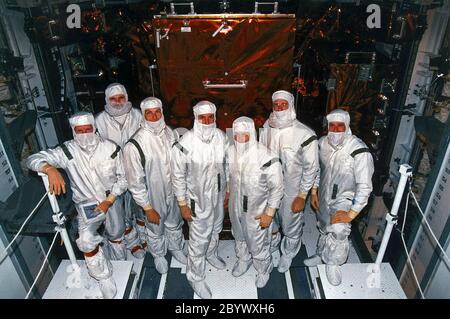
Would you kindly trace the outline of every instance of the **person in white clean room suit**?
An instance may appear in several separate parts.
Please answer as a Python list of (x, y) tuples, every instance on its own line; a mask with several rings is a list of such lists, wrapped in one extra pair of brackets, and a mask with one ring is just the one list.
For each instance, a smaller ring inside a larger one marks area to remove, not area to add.
[[(69, 120), (73, 133), (74, 139), (66, 142), (55, 148), (39, 152), (28, 157), (27, 162), (27, 167), (35, 171), (43, 172), (48, 175), (50, 191), (58, 195), (65, 190), (65, 182), (57, 168), (63, 169), (67, 172), (73, 194), (73, 199), (78, 215), (78, 225), (79, 237), (76, 241), (78, 247), (84, 254), (89, 274), (98, 281), (104, 298), (113, 298), (117, 290), (112, 274), (112, 266), (105, 253), (112, 259), (125, 260), (126, 256), (123, 241), (125, 226), (123, 215), (122, 203), (116, 200), (126, 189), (127, 185), (122, 165), (120, 147), (109, 140), (105, 140), (95, 133), (94, 116), (90, 113), (82, 112), (72, 116)], [(102, 224), (106, 225), (104, 233), (106, 240), (103, 249), (99, 244), (105, 240), (97, 231)]]
[(165, 124), (161, 99), (150, 97), (143, 100), (140, 105), (144, 118), (142, 126), (124, 147), (124, 166), (128, 182), (128, 187), (136, 203), (144, 210), (146, 217), (146, 231), (148, 239), (149, 251), (153, 256), (157, 271), (162, 274), (168, 272), (168, 263), (165, 257), (167, 250), (181, 263), (186, 264), (186, 257), (183, 251), (184, 239), (182, 232), (183, 221), (181, 217), (177, 202), (172, 190), (171, 161), (171, 148), (176, 139), (173, 131)]
[[(284, 178), (284, 196), (279, 210), (276, 215), (274, 229), (279, 226), (283, 235), (281, 242), (281, 257), (278, 266), (278, 272), (285, 273), (290, 267), (293, 259), (301, 248), (301, 239), (303, 231), (304, 219), (303, 212), (307, 196), (314, 183), (319, 167), (317, 139), (316, 135), (312, 129), (297, 120), (294, 105), (294, 97), (291, 93), (281, 90), (272, 94), (273, 110), (265, 124), (261, 133), (260, 141), (277, 155), (282, 163)], [(275, 234), (272, 245), (275, 249), (278, 245), (281, 235), (274, 231)]]
[(228, 148), (227, 157), (227, 170), (229, 177), (228, 183), (230, 192), (229, 201), (229, 210), (232, 228), (232, 233), (235, 240), (235, 249), (237, 257), (237, 261), (232, 270), (232, 275), (238, 277), (244, 274), (252, 263), (257, 271), (256, 286), (260, 289), (267, 284), (273, 267), (272, 258), (270, 250), (271, 230), (272, 219), (281, 202), (283, 195), (283, 175), (280, 161), (276, 155), (256, 140), (256, 132), (253, 120), (247, 117), (240, 117), (233, 122), (233, 133), (234, 145)]
[[(104, 138), (113, 141), (123, 149), (126, 143), (139, 128), (143, 118), (141, 112), (137, 109), (132, 107), (132, 105), (128, 100), (128, 95), (124, 85), (117, 83), (111, 83), (105, 90), (105, 110), (96, 115), (95, 122), (99, 134)], [(130, 193), (126, 192), (117, 200), (124, 201), (124, 216), (127, 226), (125, 232), (125, 242), (127, 247), (136, 258), (143, 258), (145, 255), (145, 249), (147, 246), (147, 241), (145, 231), (145, 224), (144, 219), (139, 207), (134, 202)]]
[(193, 109), (195, 118), (193, 129), (185, 133), (174, 145), (172, 149), (172, 162), (173, 186), (183, 218), (189, 222), (189, 235), (188, 256), (186, 272), (187, 279), (196, 293), (202, 298), (212, 298), (211, 291), (205, 281), (206, 260), (217, 269), (223, 269), (227, 266), (224, 260), (217, 254), (219, 235), (223, 225), (224, 209), (223, 205), (226, 189), (225, 164), (225, 154), (228, 144), (225, 133), (216, 127), (216, 108), (214, 104), (208, 101), (201, 101), (195, 105)]
[(305, 260), (305, 265), (312, 267), (324, 262), (326, 266), (326, 273), (328, 281), (333, 285), (339, 285), (342, 280), (340, 266), (347, 261), (349, 250), (349, 243), (348, 239), (351, 229), (351, 222), (367, 204), (370, 195), (372, 191), (372, 177), (374, 170), (374, 165), (372, 155), (364, 142), (352, 134), (350, 127), (350, 117), (347, 111), (337, 109), (327, 114), (328, 134), (319, 140), (320, 168), (320, 176), (316, 180), (315, 185), (312, 191), (311, 204), (317, 211), (318, 226), (320, 233), (317, 250), (317, 254)]

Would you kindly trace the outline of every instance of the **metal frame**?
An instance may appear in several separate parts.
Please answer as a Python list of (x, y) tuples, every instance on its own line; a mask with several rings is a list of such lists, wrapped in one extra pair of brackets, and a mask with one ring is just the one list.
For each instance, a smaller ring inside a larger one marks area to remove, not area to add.
[[(42, 66), (38, 59), (39, 51), (37, 47), (32, 45), (29, 40), (24, 31), (18, 27), (24, 17), (22, 13), (9, 10), (1, 7), (3, 3), (0, 0), (0, 8), (4, 13), (0, 18), (7, 40), (9, 47), (13, 51), (15, 56), (23, 56), (27, 64), (24, 66), (33, 66), (32, 73), (28, 70), (19, 75), (23, 95), (32, 91), (32, 87), (36, 87), (42, 92), (38, 98), (31, 98), (27, 105), (27, 109), (36, 111), (39, 115), (38, 107), (49, 108), (49, 96), (46, 91), (44, 83), (45, 79), (40, 73)], [(41, 149), (47, 148), (58, 144), (58, 138), (56, 134), (56, 127), (53, 121), (38, 115), (35, 132), (39, 145)], [(22, 54), (29, 50), (29, 55), (25, 56)], [(24, 77), (20, 78), (21, 75)]]
[(371, 56), (371, 64), (375, 64), (376, 60), (376, 52), (357, 52), (349, 51), (351, 52), (347, 52), (345, 56), (345, 64), (351, 63), (350, 62), (351, 55), (366, 55)]
[(192, 19), (196, 18), (215, 19), (229, 19), (238, 18), (236, 19), (243, 18), (287, 18), (287, 17), (291, 18), (295, 18), (295, 14), (253, 14), (255, 13), (247, 14), (240, 13), (238, 14), (231, 14), (227, 13), (225, 14), (199, 14), (191, 15), (187, 14), (175, 15), (169, 15), (165, 16), (159, 15), (155, 15), (154, 18), (165, 19), (167, 18), (172, 19)]
[[(405, 74), (402, 85), (404, 91), (399, 91), (399, 99), (396, 101), (399, 106), (393, 115), (390, 127), (398, 133), (390, 137), (390, 144), (388, 153), (385, 158), (390, 162), (390, 178), (394, 184), (398, 184), (399, 176), (396, 172), (399, 162), (409, 162), (414, 153), (413, 152), (416, 139), (413, 119), (415, 115), (421, 115), (426, 111), (427, 99), (421, 99), (419, 95), (415, 94), (416, 88), (422, 86), (429, 88), (432, 82), (432, 72), (427, 72), (429, 58), (437, 54), (444, 39), (445, 32), (449, 19), (450, 1), (446, 0), (442, 7), (428, 11), (428, 19), (429, 25), (420, 42), (416, 41), (412, 44), (411, 52), (416, 52), (418, 55), (410, 55), (407, 68), (410, 68)], [(420, 206), (422, 207), (425, 214), (427, 214), (427, 210), (425, 209), (432, 200), (431, 196), (436, 180), (439, 169), (439, 167), (434, 167), (431, 172), (421, 198)], [(411, 235), (406, 245), (413, 251), (420, 233), (419, 228), (421, 223), (417, 222), (410, 227), (410, 231)], [(442, 162), (446, 147), (445, 141), (449, 139), (448, 122), (446, 132), (442, 139), (441, 153), (438, 157), (436, 163)], [(405, 278), (406, 258), (402, 255), (399, 259), (396, 272), (401, 274), (401, 278)], [(434, 272), (435, 266), (430, 262), (421, 282), (421, 286), (425, 287), (428, 283), (430, 272)], [(411, 109), (410, 105), (416, 106)]]
[(169, 15), (176, 15), (177, 13), (175, 11), (175, 6), (189, 6), (190, 8), (190, 14), (194, 15), (196, 14), (195, 11), (194, 3), (193, 2), (181, 3), (175, 3), (171, 2), (170, 4), (171, 12)]
[[(441, 141), (440, 150), (436, 163), (431, 172), (424, 191), (422, 195), (420, 205), (426, 217), (430, 216), (431, 212), (431, 207), (436, 199), (436, 195), (439, 191), (440, 180), (441, 180), (450, 160), (450, 117), (447, 121), (447, 126)], [(431, 281), (435, 275), (440, 262), (439, 254), (435, 251), (428, 264), (424, 265), (426, 268), (425, 272), (420, 280), (421, 287), (429, 287)], [(409, 254), (414, 254), (416, 248), (419, 244), (420, 240), (424, 233), (423, 227), (418, 223), (412, 226), (412, 231), (416, 231), (416, 236), (412, 237), (408, 244), (410, 248)], [(449, 243), (450, 227), (450, 216), (445, 222), (445, 226), (442, 232), (438, 238), (442, 244), (445, 249), (447, 247), (443, 244)], [(408, 268), (408, 264), (404, 264), (400, 279), (405, 280), (406, 272)], [(450, 187), (448, 183), (446, 187)]]
[(240, 80), (239, 83), (219, 83), (215, 84), (208, 80), (203, 81), (203, 83), (204, 89), (244, 89), (247, 87), (248, 81), (244, 80)]
[[(426, 85), (428, 88), (432, 80), (428, 72), (421, 72), (428, 61), (429, 57), (438, 53), (445, 34), (446, 26), (449, 20), (450, 0), (446, 0), (443, 7), (430, 10), (427, 14), (429, 23), (428, 27), (423, 36), (421, 41), (414, 41), (410, 47), (404, 74), (396, 102), (397, 106), (391, 117), (390, 126), (391, 130), (398, 134), (389, 136), (387, 151), (385, 155), (386, 161), (389, 161), (390, 173), (390, 177), (394, 184), (398, 183), (399, 175), (397, 172), (399, 163), (409, 162), (410, 158), (412, 154), (415, 140), (415, 135), (413, 115), (422, 115), (426, 104), (426, 100), (422, 100), (414, 92), (417, 86)], [(408, 108), (409, 105), (416, 105), (416, 108)], [(425, 5), (421, 9), (426, 10)]]
[(273, 14), (277, 14), (278, 12), (278, 7), (279, 3), (277, 2), (261, 2), (255, 1), (255, 6), (254, 13), (257, 14), (259, 13), (259, 5), (274, 5)]

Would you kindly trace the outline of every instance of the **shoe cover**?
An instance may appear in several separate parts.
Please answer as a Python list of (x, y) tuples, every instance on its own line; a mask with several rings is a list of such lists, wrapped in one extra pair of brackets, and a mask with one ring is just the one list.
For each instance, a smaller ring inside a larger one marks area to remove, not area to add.
[(117, 290), (115, 282), (112, 276), (107, 279), (105, 279), (99, 280), (99, 287), (101, 292), (104, 299), (113, 299), (117, 292)]
[(289, 270), (290, 267), (292, 262), (292, 258), (286, 257), (285, 255), (281, 255), (281, 257), (278, 266), (278, 272), (283, 273), (284, 273)]
[(100, 246), (98, 252), (93, 256), (89, 257), (85, 256), (86, 265), (90, 276), (97, 280), (107, 279), (112, 276), (112, 265), (109, 261), (105, 256), (102, 248)]
[(326, 265), (326, 275), (328, 280), (331, 285), (336, 286), (340, 285), (342, 281), (342, 276), (340, 268), (340, 266), (336, 265)]
[(205, 299), (211, 299), (212, 297), (211, 291), (210, 289), (204, 280), (196, 282), (190, 282), (190, 284), (194, 291), (200, 298)]
[(184, 265), (188, 264), (187, 263), (187, 257), (182, 250), (176, 250), (174, 251), (170, 251), (173, 257), (179, 262)]
[(221, 270), (226, 268), (226, 264), (224, 260), (219, 256), (215, 255), (210, 255), (212, 256), (207, 257), (207, 261), (213, 266), (217, 269)]
[(270, 274), (273, 268), (273, 264), (271, 264), (270, 267), (267, 272), (263, 273), (258, 273), (256, 278), (256, 282), (255, 283), (257, 288), (263, 288), (267, 283), (270, 277)]
[(168, 271), (168, 263), (165, 257), (163, 256), (161, 257), (155, 257), (154, 261), (156, 270), (161, 274), (167, 273)]
[(252, 260), (246, 261), (238, 260), (233, 267), (232, 274), (234, 277), (238, 277), (241, 276), (247, 272), (247, 271), (250, 267), (252, 262), (250, 261)]

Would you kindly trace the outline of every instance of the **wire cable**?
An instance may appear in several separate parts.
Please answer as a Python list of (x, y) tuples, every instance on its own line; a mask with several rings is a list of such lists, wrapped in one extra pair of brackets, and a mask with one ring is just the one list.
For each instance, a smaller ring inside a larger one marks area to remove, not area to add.
[(450, 267), (450, 260), (447, 254), (444, 249), (441, 245), (439, 241), (435, 235), (422, 210), (418, 203), (418, 202), (413, 192), (410, 189), (410, 192), (415, 202), (417, 207), (423, 218), (422, 221), (424, 221), (429, 230), (429, 231), (431, 235), (435, 241), (437, 245), (441, 251), (448, 266)]
[(31, 293), (41, 274), (44, 268), (44, 267), (48, 261), (48, 257), (50, 254), (56, 241), (56, 239), (59, 233), (59, 231), (57, 231), (50, 246), (49, 250), (48, 250), (43, 263), (35, 279), (26, 296), (25, 295), (25, 299), (29, 299), (28, 298)]
[[(425, 297), (422, 290), (418, 279), (416, 274), (415, 269), (410, 256), (404, 237), (404, 230), (406, 222), (407, 217), (410, 194), (408, 191), (408, 195), (406, 199), (406, 203), (404, 216), (402, 225), (401, 234), (401, 238), (406, 254), (408, 263), (412, 272), (422, 299), (425, 299)], [(411, 191), (411, 186), (409, 182), (409, 188)]]
[(44, 194), (38, 203), (28, 216), (15, 236), (7, 246), (2, 252), (0, 255), (1, 256), (0, 260), (0, 264), (1, 264), (8, 254), (8, 250), (16, 240), (23, 230), (25, 226), (29, 221), (39, 207), (47, 196), (48, 192), (45, 192)]

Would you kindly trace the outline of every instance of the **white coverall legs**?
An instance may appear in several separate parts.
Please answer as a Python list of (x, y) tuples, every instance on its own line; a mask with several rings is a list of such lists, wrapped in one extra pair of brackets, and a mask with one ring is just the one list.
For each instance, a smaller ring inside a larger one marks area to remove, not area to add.
[[(206, 260), (208, 256), (217, 255), (217, 250), (219, 242), (219, 233), (222, 231), (224, 215), (223, 204), (223, 193), (221, 193), (217, 202), (213, 207), (214, 212), (207, 218), (200, 219), (193, 216), (193, 220), (189, 225), (189, 238), (188, 253), (186, 273), (187, 279), (192, 282), (201, 281), (205, 279)], [(203, 213), (198, 211), (197, 204), (193, 211), (197, 215), (206, 215)], [(192, 204), (188, 202), (191, 209), (192, 209)]]
[(303, 212), (298, 213), (294, 214), (291, 210), (291, 206), (296, 196), (292, 197), (285, 195), (282, 200), (280, 208), (275, 216), (278, 225), (281, 225), (281, 229), (284, 236), (281, 241), (280, 249), (282, 254), (291, 259), (295, 257), (299, 251), (301, 247), (301, 238), (303, 233), (304, 217)]
[(183, 221), (176, 201), (174, 197), (168, 197), (167, 210), (158, 209), (158, 205), (154, 207), (161, 217), (160, 224), (158, 225), (149, 223), (145, 217), (146, 231), (145, 229), (148, 245), (148, 249), (153, 257), (164, 257), (169, 249), (170, 252), (182, 250), (184, 246), (184, 238), (182, 232)]
[(238, 214), (230, 212), (230, 217), (232, 225), (232, 233), (235, 240), (235, 250), (238, 261), (244, 264), (250, 264), (253, 258), (253, 265), (259, 274), (269, 274), (273, 268), (272, 257), (270, 251), (270, 235), (272, 230), (272, 226), (262, 230), (259, 225), (259, 221), (255, 220), (256, 214), (246, 213)]

